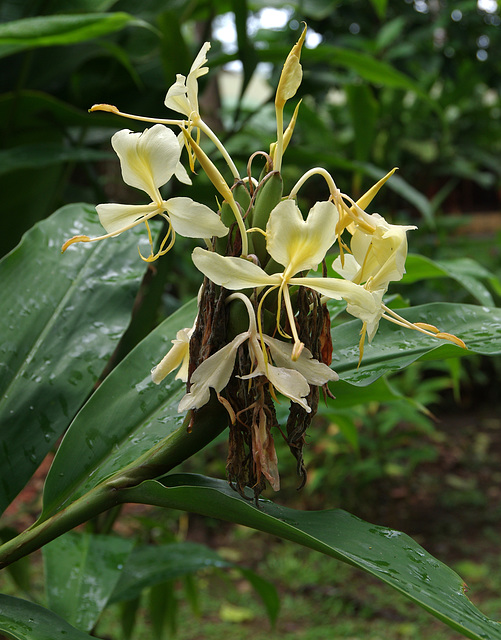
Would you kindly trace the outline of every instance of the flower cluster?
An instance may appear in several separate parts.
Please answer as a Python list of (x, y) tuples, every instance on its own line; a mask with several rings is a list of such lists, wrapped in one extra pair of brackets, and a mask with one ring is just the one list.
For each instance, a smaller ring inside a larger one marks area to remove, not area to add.
[[(144, 222), (152, 249), (144, 261), (154, 261), (172, 248), (177, 234), (204, 239), (206, 248), (196, 247), (192, 255), (194, 265), (206, 278), (199, 297), (199, 312), (194, 325), (178, 332), (171, 349), (151, 373), (157, 385), (172, 371), (188, 385), (178, 411), (201, 411), (220, 401), (227, 413), (230, 430), (229, 476), (239, 490), (250, 485), (258, 495), (267, 480), (274, 489), (280, 488), (272, 430), (279, 427), (296, 458), (301, 476), (305, 474), (301, 453), (306, 429), (317, 408), (320, 387), (329, 396), (328, 383), (339, 378), (330, 366), (332, 349), (327, 299), (345, 300), (347, 312), (363, 321), (359, 349), (362, 357), (365, 339), (373, 340), (381, 318), (464, 347), (463, 341), (428, 324), (408, 322), (386, 306), (383, 299), (390, 283), (403, 278), (407, 253), (407, 232), (416, 227), (390, 224), (380, 214), (365, 211), (378, 191), (393, 174), (392, 170), (356, 202), (338, 189), (331, 175), (323, 168), (314, 168), (304, 174), (288, 194), (284, 194), (281, 170), (284, 154), (294, 131), (299, 105), (286, 129), (283, 124), (285, 103), (295, 96), (303, 78), (300, 59), (306, 28), (284, 64), (275, 99), (277, 139), (268, 152), (259, 153), (266, 161), (259, 180), (252, 177), (252, 156), (244, 179), (220, 140), (203, 120), (198, 103), (198, 79), (206, 74), (209, 43), (204, 43), (187, 76), (179, 75), (166, 94), (165, 106), (182, 115), (184, 119), (154, 119), (123, 113), (112, 105), (95, 105), (91, 110), (103, 110), (154, 124), (142, 134), (124, 130), (113, 135), (112, 145), (119, 158), (124, 183), (146, 193), (151, 203), (138, 205), (100, 204), (96, 209), (106, 234), (95, 238), (77, 236), (64, 243), (63, 251), (74, 242), (90, 242), (115, 236)], [(218, 213), (186, 197), (163, 198), (160, 189), (175, 176), (181, 183), (192, 184), (180, 156), (186, 147), (191, 172), (198, 162), (224, 200)], [(328, 197), (313, 204), (306, 216), (298, 207), (297, 194), (302, 185), (314, 175), (324, 177)], [(218, 150), (234, 182), (230, 185), (203, 149), (201, 137), (206, 136)], [(155, 248), (148, 221), (158, 215), (167, 222), (167, 233)], [(291, 400), (285, 432), (279, 426), (275, 410), (278, 394)], [(337, 246), (338, 252), (331, 266), (338, 277), (327, 277), (327, 259)], [(322, 274), (315, 273), (322, 264)]]

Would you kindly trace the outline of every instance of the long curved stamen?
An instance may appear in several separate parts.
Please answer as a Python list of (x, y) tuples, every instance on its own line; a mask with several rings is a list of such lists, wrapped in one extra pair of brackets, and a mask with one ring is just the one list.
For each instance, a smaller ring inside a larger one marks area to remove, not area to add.
[(386, 313), (383, 313), (382, 317), (400, 326), (418, 331), (426, 335), (436, 338), (445, 339), (454, 343), (462, 348), (467, 349), (466, 345), (463, 340), (452, 334), (442, 332), (432, 325), (424, 323), (412, 323), (399, 315), (385, 305), (381, 305)]
[[(263, 304), (268, 294), (278, 288), (278, 285), (269, 288), (265, 293), (261, 299), (258, 306), (257, 317), (257, 322), (260, 341), (264, 357), (266, 369), (268, 365), (268, 361), (266, 348), (263, 337), (262, 322), (262, 314)], [(277, 323), (277, 329), (280, 331), (279, 325)]]
[(306, 172), (297, 182), (289, 194), (288, 198), (295, 198), (299, 190), (304, 183), (310, 178), (315, 175), (319, 175), (324, 178), (328, 186), (331, 196), (334, 196), (335, 193), (339, 191), (336, 185), (334, 180), (329, 172), (325, 169), (321, 167), (315, 167)]
[(107, 104), (95, 104), (88, 110), (89, 112), (100, 111), (109, 112), (119, 116), (134, 120), (152, 123), (170, 125), (176, 125), (182, 127), (187, 125), (185, 120), (168, 119), (145, 117), (127, 113), (120, 111), (116, 106)]
[(301, 342), (298, 335), (291, 302), (290, 297), (288, 286), (284, 282), (281, 287), (287, 314), (289, 321), (294, 342), (294, 345), (291, 358), (293, 361), (297, 361), (304, 347), (304, 343)]
[(71, 244), (78, 242), (93, 242), (109, 238), (114, 237), (150, 219), (159, 214), (159, 208), (150, 213), (142, 216), (133, 222), (116, 231), (96, 237), (92, 238), (85, 235), (78, 235), (71, 238), (64, 243), (61, 250), (63, 254)]
[[(161, 213), (168, 223), (168, 229), (161, 243), (159, 250), (155, 255), (153, 252), (153, 245), (150, 227), (147, 223), (145, 223), (147, 227), (150, 245), (150, 256), (145, 258), (138, 249), (139, 254), (142, 260), (146, 262), (152, 262), (156, 260), (163, 255), (164, 255), (171, 249), (175, 242), (175, 232), (167, 215)], [(171, 240), (166, 248), (165, 245), (171, 235)]]

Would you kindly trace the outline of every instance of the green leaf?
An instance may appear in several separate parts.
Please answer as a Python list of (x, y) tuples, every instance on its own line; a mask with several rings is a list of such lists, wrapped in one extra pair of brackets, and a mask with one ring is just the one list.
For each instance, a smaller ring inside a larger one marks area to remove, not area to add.
[(497, 293), (501, 294), (501, 285), (498, 279), (488, 270), (471, 258), (461, 258), (449, 260), (433, 261), (425, 256), (409, 254), (406, 261), (406, 272), (402, 280), (405, 285), (424, 279), (444, 277), (449, 277), (454, 279), (466, 289), (481, 304), (488, 306), (494, 306), (494, 302), (491, 294), (481, 280), (486, 280)]
[[(192, 301), (172, 315), (145, 338), (106, 378), (79, 413), (62, 441), (47, 477), (44, 493), (43, 520), (70, 502), (83, 495), (105, 479), (132, 464), (141, 473), (141, 466), (151, 475), (151, 455), (168, 450), (177, 464), (212, 440), (227, 424), (226, 412), (217, 401), (215, 411), (207, 404), (207, 414), (200, 410), (196, 416), (203, 421), (195, 424), (191, 434), (183, 424), (185, 416), (176, 410), (184, 391), (184, 384), (172, 376), (158, 386), (152, 382), (150, 372), (170, 348), (178, 330), (192, 326), (196, 313), (196, 302)], [(165, 474), (166, 468), (159, 468), (157, 475)]]
[(74, 44), (86, 41), (118, 31), (129, 25), (138, 26), (145, 26), (145, 23), (124, 12), (116, 12), (112, 13), (97, 13), (82, 15), (63, 15), (30, 17), (5, 23), (0, 26), (0, 57), (10, 55), (30, 48)]
[[(65, 126), (71, 127), (76, 126), (88, 126), (103, 127), (110, 129), (123, 127), (123, 119), (110, 113), (98, 112), (88, 113), (45, 93), (31, 90), (7, 93), (0, 96), (0, 119), (7, 121), (11, 113), (15, 111), (16, 119), (23, 124), (24, 129), (39, 129), (42, 121), (46, 127), (54, 123), (54, 129), (59, 130)], [(132, 124), (128, 125), (133, 128)]]
[(90, 632), (107, 604), (121, 574), (126, 561), (134, 545), (134, 541), (113, 536), (84, 533), (68, 532), (43, 547), (43, 553), (46, 576), (46, 586), (48, 606), (51, 610), (75, 627), (84, 631)]
[(139, 597), (132, 600), (122, 602), (120, 608), (120, 618), (121, 628), (124, 640), (129, 640), (132, 636), (136, 623), (137, 615), (141, 602), (141, 598)]
[(264, 579), (253, 571), (242, 567), (237, 567), (243, 576), (243, 577), (247, 579), (261, 599), (265, 607), (269, 619), (272, 626), (275, 625), (280, 608), (280, 599), (277, 591), (274, 585), (269, 581)]
[(71, 248), (61, 256), (61, 246), (66, 239), (77, 234), (96, 236), (103, 233), (95, 209), (89, 205), (76, 204), (65, 207), (31, 229), (16, 248), (0, 262), (0, 291), (4, 312), (0, 318), (0, 332), (2, 336), (0, 367), (0, 475), (0, 513), (23, 487), (52, 446), (66, 428), (91, 390), (128, 323), (132, 306), (145, 268), (137, 256), (137, 244), (147, 242), (147, 235), (138, 228), (106, 242), (82, 244)]
[(271, 623), (275, 623), (280, 606), (280, 602), (276, 589), (272, 584), (249, 569), (237, 565), (224, 559), (216, 552), (204, 545), (188, 542), (180, 542), (171, 544), (152, 546), (144, 546), (135, 548), (129, 557), (119, 581), (109, 602), (127, 601), (138, 598), (144, 589), (183, 577), (191, 576), (199, 571), (206, 570), (210, 568), (219, 569), (233, 568), (239, 571), (242, 575), (252, 586), (261, 599), (265, 607)]
[(209, 568), (228, 568), (234, 566), (231, 562), (226, 561), (213, 550), (204, 545), (188, 542), (179, 542), (170, 544), (151, 546), (140, 546), (135, 548), (128, 559), (110, 600), (110, 602), (115, 602), (137, 598), (145, 588), (182, 577)]
[(435, 325), (442, 331), (453, 334), (465, 340), (467, 351), (447, 341), (426, 336), (416, 331), (403, 328), (382, 319), (377, 333), (371, 344), (365, 344), (362, 362), (358, 369), (359, 352), (358, 348), (359, 334), (362, 325), (359, 320), (348, 322), (334, 328), (332, 333), (334, 345), (345, 345), (334, 350), (332, 368), (339, 373), (341, 379), (356, 385), (368, 385), (383, 374), (400, 370), (418, 359), (439, 360), (476, 353), (486, 355), (493, 355), (501, 353), (501, 309), (450, 303), (433, 303), (397, 311), (401, 316), (412, 322), (422, 322)]
[(355, 150), (355, 160), (362, 162), (367, 161), (370, 157), (376, 130), (378, 111), (378, 104), (373, 95), (371, 88), (365, 84), (349, 84), (344, 87), (348, 101), (348, 106), (350, 113), (355, 136), (354, 144)]
[(355, 387), (348, 382), (341, 380), (330, 386), (336, 397), (335, 401), (326, 404), (320, 403), (319, 410), (323, 415), (329, 415), (329, 413), (344, 409), (351, 408), (358, 405), (366, 405), (371, 402), (390, 402), (403, 399), (402, 394), (393, 388), (386, 378), (381, 377), (365, 387)]
[(4, 174), (20, 169), (39, 169), (40, 167), (70, 162), (85, 162), (103, 160), (112, 157), (111, 153), (85, 148), (68, 148), (56, 143), (37, 143), (22, 145), (0, 151), (0, 175)]
[(379, 19), (383, 19), (385, 17), (387, 4), (387, 0), (371, 0), (371, 2), (377, 14)]
[(330, 64), (342, 66), (352, 70), (360, 77), (374, 84), (403, 89), (412, 91), (424, 99), (429, 100), (428, 96), (420, 87), (418, 83), (408, 76), (404, 74), (385, 62), (378, 60), (372, 56), (359, 51), (323, 44), (315, 49), (308, 52), (310, 60), (318, 60), (316, 59), (328, 60)]
[(55, 614), (41, 606), (15, 597), (0, 594), (0, 631), (6, 634), (10, 638), (17, 640), (54, 640), (61, 638), (68, 640), (95, 640), (95, 636), (91, 636), (73, 627)]
[[(165, 581), (150, 588), (148, 596), (148, 613), (152, 624), (155, 640), (163, 640), (167, 637), (175, 635), (177, 628), (178, 602), (176, 597), (174, 581)], [(169, 635), (165, 633), (167, 627), (169, 631)]]
[(408, 536), (400, 532), (367, 523), (342, 510), (318, 511), (300, 511), (276, 505), (261, 498), (257, 508), (251, 500), (243, 499), (224, 481), (187, 474), (166, 476), (161, 482), (149, 481), (125, 492), (124, 500), (184, 510), (234, 522), (284, 538), (326, 554), (355, 566), (378, 578), (418, 604), (446, 624), (470, 638), (478, 640), (497, 640), (501, 638), (501, 625), (482, 614), (466, 597), (464, 583), (458, 575), (428, 553)]

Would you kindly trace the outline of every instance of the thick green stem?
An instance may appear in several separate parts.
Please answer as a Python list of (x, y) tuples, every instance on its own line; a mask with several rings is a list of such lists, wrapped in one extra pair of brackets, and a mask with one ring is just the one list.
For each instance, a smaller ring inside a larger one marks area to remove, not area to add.
[(146, 480), (163, 476), (183, 461), (204, 447), (225, 429), (228, 421), (227, 414), (218, 401), (214, 399), (196, 413), (191, 430), (186, 430), (191, 418), (189, 413), (184, 423), (177, 431), (129, 465), (53, 515), (44, 520), (40, 520), (31, 527), (0, 547), (0, 569), (40, 548), (57, 537), (103, 512), (126, 501), (126, 490), (137, 485)]
[(98, 514), (118, 504), (118, 493), (107, 483), (100, 485), (47, 520), (39, 524), (35, 523), (34, 525), (0, 547), (0, 569), (40, 548), (52, 540)]

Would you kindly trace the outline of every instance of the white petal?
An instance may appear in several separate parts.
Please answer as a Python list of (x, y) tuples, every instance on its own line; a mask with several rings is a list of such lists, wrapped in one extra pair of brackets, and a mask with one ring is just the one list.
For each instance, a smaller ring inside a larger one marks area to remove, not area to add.
[(310, 390), (309, 384), (304, 377), (298, 371), (286, 368), (272, 366), (268, 363), (267, 372), (267, 378), (273, 386), (279, 392), (298, 404), (300, 404), (309, 414), (311, 410), (304, 398), (309, 394)]
[(157, 124), (141, 133), (134, 133), (128, 130), (121, 130), (112, 137), (112, 145), (120, 160), (123, 179), (126, 184), (145, 191), (154, 202), (158, 199), (158, 188), (168, 182), (176, 170), (181, 151), (177, 138), (173, 132), (163, 125)]
[(205, 205), (196, 202), (187, 197), (172, 198), (165, 202), (166, 209), (173, 227), (176, 232), (185, 237), (200, 238), (208, 238), (213, 236), (222, 237), (228, 234), (228, 229), (221, 220), (219, 216)]
[(193, 250), (192, 257), (193, 261), (196, 267), (214, 283), (231, 290), (238, 290), (263, 286), (281, 284), (280, 276), (276, 274), (272, 276), (268, 275), (265, 271), (252, 262), (242, 258), (232, 257), (223, 257), (216, 253), (198, 247)]
[(179, 367), (181, 368), (176, 377), (184, 382), (187, 381), (189, 358), (189, 343), (190, 337), (193, 332), (193, 328), (183, 329), (177, 332), (176, 339), (171, 341), (173, 345), (158, 365), (153, 368), (151, 372), (152, 382), (158, 384), (170, 373)]
[(177, 166), (176, 167), (175, 175), (178, 180), (184, 184), (191, 185), (192, 183), (191, 179), (188, 174), (185, 168), (181, 162), (178, 162)]
[(205, 42), (202, 46), (193, 63), (190, 69), (190, 74), (198, 72), (202, 75), (206, 74), (208, 71), (208, 69), (202, 69), (203, 63), (204, 65), (207, 61), (206, 53), (210, 50), (211, 46), (210, 42)]
[(333, 299), (343, 299), (350, 303), (367, 309), (368, 314), (377, 312), (377, 306), (374, 300), (372, 293), (365, 289), (365, 288), (350, 281), (334, 278), (305, 278), (297, 277), (290, 279), (289, 283), (292, 285), (296, 284), (311, 288), (323, 295)]
[(353, 255), (349, 254), (344, 254), (344, 266), (341, 261), (341, 257), (339, 256), (334, 260), (332, 266), (335, 272), (347, 280), (353, 281), (357, 281), (357, 285), (359, 282), (359, 276), (361, 272), (361, 268), (359, 264)]
[(189, 116), (192, 110), (187, 97), (186, 76), (179, 74), (177, 74), (175, 83), (168, 90), (164, 103), (166, 107), (182, 114)]
[(292, 352), (294, 345), (271, 337), (263, 334), (263, 341), (269, 346), (272, 357), (277, 366), (296, 370), (306, 379), (309, 384), (320, 386), (329, 381), (335, 381), (339, 379), (338, 374), (332, 370), (326, 365), (313, 358), (311, 352), (306, 348), (303, 349), (299, 357), (296, 361), (292, 361)]
[(339, 215), (336, 207), (331, 201), (318, 202), (312, 207), (306, 220), (304, 220), (300, 211), (293, 200), (283, 200), (271, 212), (266, 228), (267, 238), (267, 249), (269, 253), (275, 260), (289, 269), (289, 273), (294, 274), (304, 270), (316, 269), (328, 250), (336, 240), (335, 229)]
[(199, 111), (198, 102), (198, 78), (208, 73), (209, 69), (203, 66), (207, 61), (206, 55), (211, 46), (209, 42), (205, 42), (192, 65), (186, 81), (187, 91), (187, 98), (192, 110), (197, 112)]
[(191, 391), (182, 398), (178, 408), (180, 412), (192, 409), (197, 409), (205, 405), (210, 400), (210, 387), (219, 392), (225, 388), (228, 383), (234, 368), (236, 353), (238, 348), (248, 337), (248, 331), (235, 337), (231, 342), (202, 362), (193, 373), (191, 379)]
[(347, 304), (347, 312), (366, 323), (366, 329), (368, 338), (370, 343), (376, 332), (383, 312), (382, 305), (382, 297), (384, 293), (384, 290), (370, 292), (374, 303), (372, 310), (366, 306), (358, 304), (354, 301)]
[(312, 411), (304, 399), (310, 392), (309, 385), (305, 378), (297, 371), (291, 368), (275, 367), (270, 362), (266, 363), (259, 339), (257, 335), (251, 335), (249, 342), (249, 351), (251, 359), (256, 363), (255, 369), (249, 374), (241, 377), (243, 379), (253, 378), (261, 375), (265, 376), (277, 391), (299, 404), (308, 412)]
[(154, 203), (147, 205), (129, 205), (109, 203), (95, 206), (101, 223), (108, 233), (114, 233), (118, 234), (152, 217), (157, 214), (159, 210), (158, 206)]

